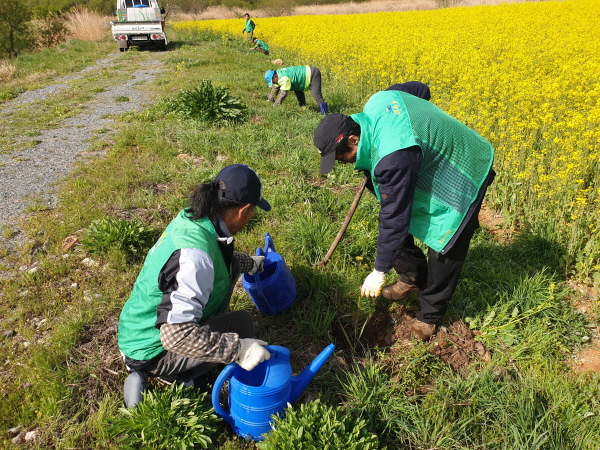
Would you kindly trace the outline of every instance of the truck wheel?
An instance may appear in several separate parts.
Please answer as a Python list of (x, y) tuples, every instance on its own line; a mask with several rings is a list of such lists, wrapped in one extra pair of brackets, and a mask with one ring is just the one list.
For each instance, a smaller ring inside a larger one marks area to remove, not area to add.
[(120, 52), (124, 52), (125, 50), (125, 48), (119, 48)]

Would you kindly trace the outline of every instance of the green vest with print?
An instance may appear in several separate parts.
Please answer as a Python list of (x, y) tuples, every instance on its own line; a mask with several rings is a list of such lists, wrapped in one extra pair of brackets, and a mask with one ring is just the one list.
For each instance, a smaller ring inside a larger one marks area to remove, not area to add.
[(390, 153), (417, 145), (421, 148), (423, 159), (419, 170), (411, 215), (409, 233), (437, 252), (441, 252), (460, 226), (492, 167), (494, 153), (491, 144), (474, 131), (449, 115), (430, 102), (400, 91), (383, 91), (371, 96), (361, 113), (350, 116), (362, 127), (355, 170), (367, 170), (371, 174), (377, 198), (381, 200), (374, 172), (379, 161)]
[(131, 293), (121, 312), (118, 329), (118, 344), (121, 351), (130, 358), (138, 360), (149, 360), (164, 351), (160, 338), (160, 331), (154, 326), (158, 316), (156, 309), (161, 302), (163, 294), (158, 287), (159, 273), (174, 251), (184, 248), (194, 248), (206, 251), (213, 263), (215, 277), (213, 283), (213, 290), (203, 311), (202, 321), (212, 317), (219, 311), (230, 284), (230, 272), (226, 265), (217, 241), (218, 236), (211, 221), (207, 218), (192, 221), (186, 217), (185, 211), (181, 211), (177, 217), (169, 224), (159, 239), (149, 252)]
[(284, 68), (276, 71), (280, 80), (285, 77), (289, 78), (291, 82), (291, 91), (303, 91), (307, 90), (310, 86), (310, 66), (293, 66), (291, 67)]

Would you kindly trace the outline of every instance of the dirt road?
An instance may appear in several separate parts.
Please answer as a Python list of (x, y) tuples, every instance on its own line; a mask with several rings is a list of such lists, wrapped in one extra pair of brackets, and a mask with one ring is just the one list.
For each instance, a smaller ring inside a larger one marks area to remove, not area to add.
[(26, 92), (0, 106), (0, 123), (6, 127), (32, 129), (34, 124), (27, 124), (36, 109), (48, 104), (48, 100), (60, 97), (66, 90), (73, 89), (73, 82), (81, 83), (102, 71), (110, 71), (118, 63), (120, 76), (125, 71), (129, 74), (124, 82), (116, 75), (114, 84), (104, 87), (91, 100), (76, 106), (82, 112), (41, 130), (39, 134), (18, 136), (14, 140), (15, 148), (5, 149), (0, 147), (0, 227), (3, 231), (0, 237), (0, 246), (13, 247), (19, 236), (18, 219), (24, 216), (29, 209), (54, 208), (57, 204), (57, 190), (61, 180), (73, 169), (77, 161), (81, 161), (90, 156), (91, 139), (100, 129), (103, 139), (109, 139), (116, 125), (110, 116), (145, 108), (150, 103), (147, 85), (157, 74), (163, 71), (162, 63), (157, 60), (146, 61), (140, 66), (131, 62), (128, 69), (127, 56), (115, 53), (72, 75), (58, 78), (44, 88)]

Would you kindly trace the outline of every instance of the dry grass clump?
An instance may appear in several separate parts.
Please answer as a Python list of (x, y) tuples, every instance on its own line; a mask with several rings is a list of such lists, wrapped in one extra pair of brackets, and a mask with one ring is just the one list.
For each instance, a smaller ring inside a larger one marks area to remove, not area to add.
[(25, 81), (28, 83), (31, 83), (47, 79), (56, 75), (57, 74), (56, 70), (45, 70), (47, 71), (39, 72), (35, 72), (30, 74), (25, 77)]
[[(286, 10), (281, 15), (334, 15), (400, 11), (429, 10), (448, 7), (463, 6), (492, 5), (503, 3), (517, 3), (547, 0), (373, 0), (368, 2), (352, 2), (333, 4), (296, 6)], [(250, 12), (252, 17), (263, 18), (274, 16), (272, 10), (253, 10), (249, 11), (234, 7), (230, 8), (220, 5), (209, 7), (198, 13), (185, 13), (175, 9), (171, 10), (168, 19), (176, 21), (229, 19), (242, 18), (246, 12)]]
[(0, 61), (0, 80), (5, 81), (11, 80), (16, 74), (17, 70), (15, 66), (14, 65), (7, 62), (2, 61), (1, 63)]
[[(225, 6), (220, 5), (216, 6), (211, 6), (199, 13), (183, 12), (177, 9), (171, 9), (167, 17), (167, 20), (183, 21), (200, 20), (232, 19), (244, 17), (242, 16), (247, 12), (236, 8), (229, 8)], [(254, 17), (268, 17), (265, 15), (260, 15), (260, 11), (251, 11), (250, 14)]]
[(347, 3), (320, 5), (312, 5), (300, 6), (293, 8), (292, 15), (329, 15), (352, 14), (358, 14), (380, 12), (405, 11), (416, 10), (429, 10), (438, 8), (435, 0), (375, 0), (368, 2), (357, 3), (351, 2)]
[(65, 15), (67, 21), (66, 25), (72, 38), (78, 39), (84, 41), (99, 41), (105, 37), (107, 31), (110, 27), (110, 20), (112, 19), (100, 15), (85, 8), (77, 8)]

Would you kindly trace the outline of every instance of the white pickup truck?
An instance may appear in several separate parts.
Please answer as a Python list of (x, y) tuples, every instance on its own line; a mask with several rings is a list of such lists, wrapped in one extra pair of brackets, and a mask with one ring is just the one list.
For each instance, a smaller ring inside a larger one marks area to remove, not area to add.
[(137, 46), (141, 47), (150, 46), (157, 48), (160, 50), (166, 50), (168, 42), (165, 32), (165, 9), (160, 7), (157, 0), (117, 0), (117, 14), (118, 20), (111, 22), (111, 27), (114, 40), (116, 41), (121, 52), (127, 51), (130, 46)]

